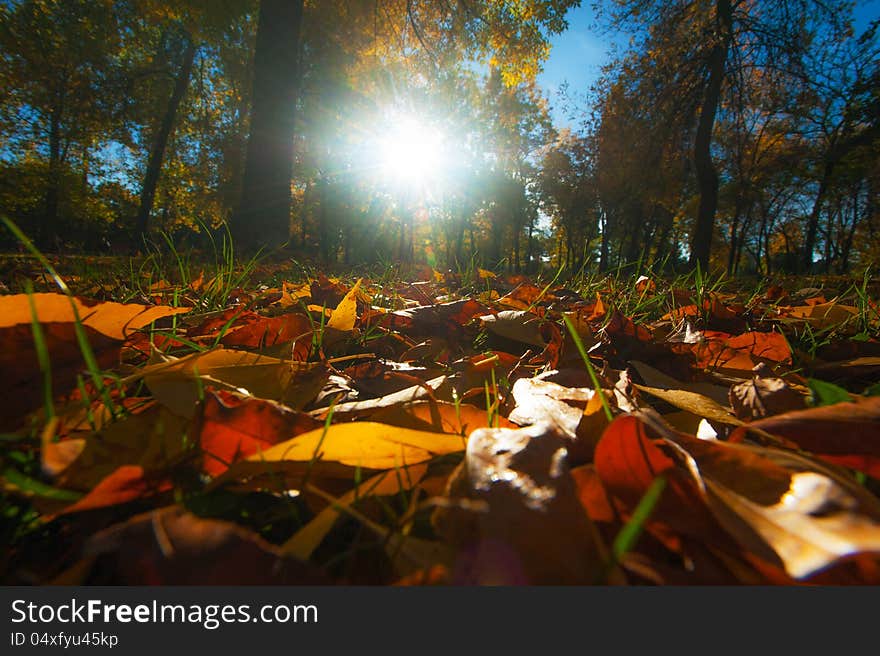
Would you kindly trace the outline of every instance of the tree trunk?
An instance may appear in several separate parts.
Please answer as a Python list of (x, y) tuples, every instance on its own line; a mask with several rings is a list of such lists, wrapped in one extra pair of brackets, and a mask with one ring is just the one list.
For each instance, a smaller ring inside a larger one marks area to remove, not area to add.
[(604, 272), (608, 269), (609, 263), (609, 243), (607, 213), (602, 209), (600, 216), (601, 237), (600, 254), (599, 271)]
[(690, 264), (694, 268), (698, 263), (704, 271), (708, 271), (715, 217), (717, 207), (719, 179), (711, 155), (712, 137), (717, 109), (719, 104), (729, 46), (732, 35), (732, 9), (730, 0), (717, 0), (716, 7), (717, 42), (713, 48), (709, 60), (709, 75), (704, 94), (694, 145), (694, 162), (700, 197), (697, 217), (691, 244)]
[(58, 245), (53, 243), (56, 236), (59, 204), (60, 200), (61, 170), (61, 127), (66, 91), (66, 84), (63, 84), (57, 96), (57, 101), (50, 114), (49, 137), (49, 167), (47, 185), (44, 201), (44, 212), (39, 227), (37, 239), (41, 247), (45, 248)]
[(239, 208), (233, 218), (233, 232), (240, 250), (254, 251), (264, 246), (279, 246), (289, 239), (294, 133), (294, 111), (297, 94), (299, 42), (304, 0), (261, 0), (260, 5), (254, 59), (254, 76), (249, 135), (246, 152), (246, 162)]
[(156, 191), (168, 143), (172, 135), (179, 107), (188, 88), (197, 47), (192, 38), (187, 33), (184, 37), (186, 45), (164, 115), (154, 137), (140, 196), (140, 202), (136, 221), (137, 239), (131, 247), (136, 248), (144, 241), (149, 229), (150, 217), (153, 208)]
[(835, 158), (828, 156), (825, 161), (822, 176), (820, 180), (819, 187), (807, 224), (805, 239), (800, 265), (801, 272), (810, 272), (813, 262), (813, 253), (815, 248), (821, 210), (826, 194), (835, 166)]
[(525, 264), (525, 272), (529, 274), (532, 270), (533, 246), (533, 234), (535, 221), (533, 217), (528, 224), (528, 231)]

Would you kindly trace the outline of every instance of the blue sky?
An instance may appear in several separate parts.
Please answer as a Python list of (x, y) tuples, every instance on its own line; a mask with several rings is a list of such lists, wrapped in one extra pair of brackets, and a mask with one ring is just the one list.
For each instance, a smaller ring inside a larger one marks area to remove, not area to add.
[[(627, 41), (625, 36), (612, 37), (603, 36), (591, 28), (594, 18), (590, 0), (583, 0), (581, 6), (569, 11), (566, 17), (570, 26), (567, 31), (551, 40), (552, 49), (549, 60), (545, 63), (543, 72), (537, 78), (551, 102), (555, 122), (559, 126), (574, 126), (561, 110), (557, 97), (557, 91), (564, 82), (568, 82), (570, 92), (575, 95), (584, 95), (599, 75), (601, 65), (608, 60), (608, 52), (614, 40), (623, 45)], [(880, 0), (855, 0), (855, 25), (857, 34), (872, 20), (880, 18)]]

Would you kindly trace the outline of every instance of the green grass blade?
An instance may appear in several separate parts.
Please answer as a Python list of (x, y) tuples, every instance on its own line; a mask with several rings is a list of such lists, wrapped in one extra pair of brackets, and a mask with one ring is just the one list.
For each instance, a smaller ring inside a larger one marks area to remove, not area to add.
[(48, 348), (42, 326), (39, 320), (33, 296), (33, 285), (27, 280), (26, 289), (31, 317), (31, 324), (34, 344), (42, 377), (43, 395), (44, 405), (47, 421), (55, 417), (52, 383), (51, 363)]
[(0, 216), (0, 219), (24, 246), (29, 251), (34, 255), (50, 275), (62, 291), (69, 298), (74, 317), (74, 328), (77, 341), (87, 368), (95, 385), (112, 416), (116, 418), (116, 411), (108, 390), (103, 381), (103, 376), (89, 341), (75, 302), (72, 292), (48, 260), (14, 222), (4, 216)]
[(658, 476), (650, 485), (636, 507), (629, 521), (625, 524), (616, 537), (612, 546), (612, 554), (615, 561), (619, 562), (623, 555), (632, 549), (637, 542), (647, 520), (650, 516), (658, 503), (666, 486), (666, 477)]
[(595, 390), (599, 395), (606, 417), (609, 422), (613, 421), (613, 414), (599, 382), (598, 378), (590, 362), (589, 357), (573, 323), (568, 316), (563, 315), (563, 319), (569, 332), (571, 335), (586, 367)]

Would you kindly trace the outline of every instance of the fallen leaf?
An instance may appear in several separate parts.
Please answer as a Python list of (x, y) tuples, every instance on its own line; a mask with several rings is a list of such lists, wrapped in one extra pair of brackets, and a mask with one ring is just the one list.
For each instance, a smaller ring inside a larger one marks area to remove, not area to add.
[(231, 463), (263, 451), (280, 442), (320, 427), (322, 423), (307, 414), (293, 411), (276, 403), (220, 390), (208, 389), (195, 431), (195, 435), (204, 454), (203, 470), (214, 477), (225, 471)]
[(755, 366), (763, 362), (773, 365), (780, 364), (790, 364), (792, 360), (791, 352), (786, 339), (782, 334), (774, 332), (749, 332), (734, 336), (722, 332), (705, 330), (703, 334), (703, 340), (693, 345), (690, 349), (696, 357), (696, 363), (699, 368), (717, 370), (750, 377)]
[[(84, 327), (90, 328), (112, 339), (124, 340), (134, 331), (166, 316), (189, 312), (191, 308), (179, 308), (164, 306), (153, 306), (94, 301), (77, 297), (71, 298), (64, 294), (54, 293), (36, 293), (32, 295), (37, 317), (41, 323), (71, 323), (75, 322), (74, 305)], [(0, 329), (22, 324), (31, 325), (31, 311), (27, 294), (0, 296)]]
[[(447, 377), (441, 376), (427, 381), (423, 384), (415, 385), (376, 399), (369, 399), (362, 401), (354, 401), (337, 404), (333, 408), (333, 415), (338, 419), (350, 419), (371, 414), (382, 410), (409, 403), (431, 396), (435, 390), (445, 383)], [(311, 411), (312, 415), (319, 418), (325, 418), (330, 408), (321, 408)]]
[(730, 403), (737, 417), (745, 421), (750, 421), (799, 409), (804, 408), (804, 398), (796, 392), (781, 378), (755, 376), (752, 380), (730, 387)]
[(334, 309), (327, 322), (326, 327), (345, 332), (353, 330), (357, 320), (357, 297), (361, 282), (360, 278)]
[[(0, 341), (4, 345), (0, 352), (0, 369), (3, 373), (0, 383), (0, 394), (4, 399), (16, 401), (0, 403), (0, 430), (17, 430), (29, 414), (43, 406), (42, 374), (30, 322), (0, 329)], [(84, 374), (88, 377), (86, 364), (79, 346), (73, 323), (48, 323), (41, 326), (44, 336), (51, 368), (52, 398), (56, 400), (76, 387), (78, 377)], [(85, 333), (100, 368), (106, 370), (118, 365), (122, 342), (86, 326)]]
[(151, 392), (159, 402), (180, 416), (192, 417), (207, 385), (225, 385), (232, 389), (264, 399), (280, 402), (295, 410), (301, 410), (313, 399), (328, 377), (326, 369), (321, 364), (292, 361), (241, 351), (219, 348), (210, 351), (197, 353), (178, 359), (172, 359), (144, 367), (141, 372)]
[(287, 314), (274, 317), (265, 317), (229, 332), (219, 342), (227, 347), (236, 346), (254, 348), (263, 348), (286, 342), (296, 342), (300, 348), (294, 351), (303, 360), (307, 359), (311, 347), (312, 331), (312, 325), (310, 320), (307, 316), (300, 314)]
[(727, 409), (708, 397), (682, 389), (663, 389), (634, 384), (635, 388), (650, 395), (661, 399), (678, 408), (692, 413), (697, 416), (721, 423), (736, 426), (742, 425), (742, 421), (730, 413)]
[(729, 388), (706, 382), (699, 382), (681, 381), (643, 362), (633, 359), (629, 363), (635, 368), (645, 385), (654, 388), (679, 389), (699, 394), (708, 397), (723, 406), (729, 402), (728, 396)]
[(191, 449), (184, 438), (188, 421), (170, 412), (162, 406), (154, 406), (142, 413), (127, 416), (109, 425), (86, 439), (84, 447), (76, 459), (59, 474), (57, 484), (71, 489), (90, 491), (101, 481), (123, 465), (137, 465), (150, 474), (165, 470), (178, 463)]
[(429, 460), (435, 456), (464, 450), (465, 442), (464, 437), (433, 432), (412, 430), (371, 422), (362, 421), (353, 423), (333, 424), (326, 428), (315, 429), (278, 444), (248, 459), (252, 462), (268, 463), (286, 461), (309, 462), (317, 457), (351, 466), (372, 469), (391, 469), (395, 467), (415, 464)]
[(783, 317), (788, 317), (808, 323), (814, 328), (820, 329), (839, 326), (856, 317), (859, 313), (857, 308), (838, 303), (834, 300), (828, 302), (822, 302), (787, 308), (780, 308)]
[(663, 475), (667, 480), (666, 488), (647, 523), (649, 529), (659, 529), (659, 535), (667, 536), (669, 530), (703, 540), (718, 541), (722, 538), (719, 527), (709, 510), (697, 479), (675, 459), (675, 455), (663, 441), (652, 438), (646, 425), (635, 416), (625, 415), (616, 418), (605, 431), (595, 450), (594, 467), (605, 489), (624, 504), (630, 514), (656, 478)]
[(123, 523), (109, 527), (90, 538), (83, 549), (83, 555), (91, 565), (82, 584), (127, 585), (280, 585), (327, 584), (327, 578), (316, 568), (289, 557), (285, 557), (278, 548), (261, 539), (254, 533), (227, 521), (199, 518), (178, 507), (170, 507), (135, 516)]
[(880, 397), (870, 397), (850, 402), (789, 412), (758, 420), (737, 429), (730, 436), (730, 441), (739, 442), (744, 440), (750, 429), (758, 429), (785, 439), (794, 447), (806, 450), (829, 462), (862, 471), (876, 478), (880, 478)]
[(517, 430), (503, 429), (480, 429), (470, 434), (465, 460), (457, 475), (450, 480), (447, 504), (436, 509), (433, 520), (439, 534), (460, 549), (455, 573), (457, 582), (483, 584), (587, 584), (603, 581), (607, 561), (597, 531), (581, 507), (567, 463), (566, 438), (553, 425), (539, 424)]
[(63, 515), (115, 505), (126, 503), (153, 494), (162, 489), (170, 489), (170, 485), (166, 483), (160, 484), (146, 480), (144, 469), (137, 465), (123, 465), (103, 479), (86, 495), (78, 501), (62, 510), (59, 514)]
[(748, 550), (771, 563), (779, 562), (790, 576), (800, 580), (858, 554), (880, 553), (880, 501), (855, 483), (805, 456), (772, 448), (702, 440), (679, 434), (674, 439), (692, 461), (706, 490), (706, 498), (718, 522)]
[[(426, 400), (383, 408), (376, 413), (367, 415), (371, 421), (418, 430), (427, 430), (466, 436), (475, 429), (490, 427), (486, 409), (465, 403), (456, 404), (444, 401)], [(515, 424), (503, 416), (496, 416), (497, 427), (515, 428)]]
[(522, 426), (540, 423), (555, 423), (569, 435), (574, 436), (583, 415), (584, 409), (595, 394), (594, 390), (587, 388), (570, 388), (548, 381), (532, 378), (521, 378), (514, 383), (511, 393), (516, 405), (507, 418)]

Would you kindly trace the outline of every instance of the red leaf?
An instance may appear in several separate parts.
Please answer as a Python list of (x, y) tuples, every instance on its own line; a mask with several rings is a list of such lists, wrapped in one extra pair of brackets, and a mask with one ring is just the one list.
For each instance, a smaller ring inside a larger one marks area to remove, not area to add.
[(231, 463), (247, 457), (297, 435), (319, 427), (323, 424), (304, 413), (293, 412), (274, 402), (242, 396), (220, 390), (209, 390), (206, 396), (198, 433), (201, 446), (205, 454), (203, 470), (214, 477), (225, 471)]
[(297, 354), (301, 360), (307, 359), (311, 343), (312, 326), (309, 318), (300, 314), (286, 314), (277, 317), (261, 318), (247, 325), (230, 332), (221, 339), (221, 343), (226, 346), (241, 346), (255, 348), (271, 346), (277, 344), (297, 340)]
[(609, 492), (620, 500), (632, 511), (656, 477), (664, 474), (667, 478), (667, 486), (648, 523), (660, 522), (677, 532), (702, 538), (714, 539), (718, 532), (718, 526), (702, 499), (702, 494), (692, 476), (661, 448), (662, 440), (655, 440), (648, 436), (646, 425), (633, 416), (626, 415), (616, 418), (606, 429), (595, 449), (595, 468), (602, 483)]

